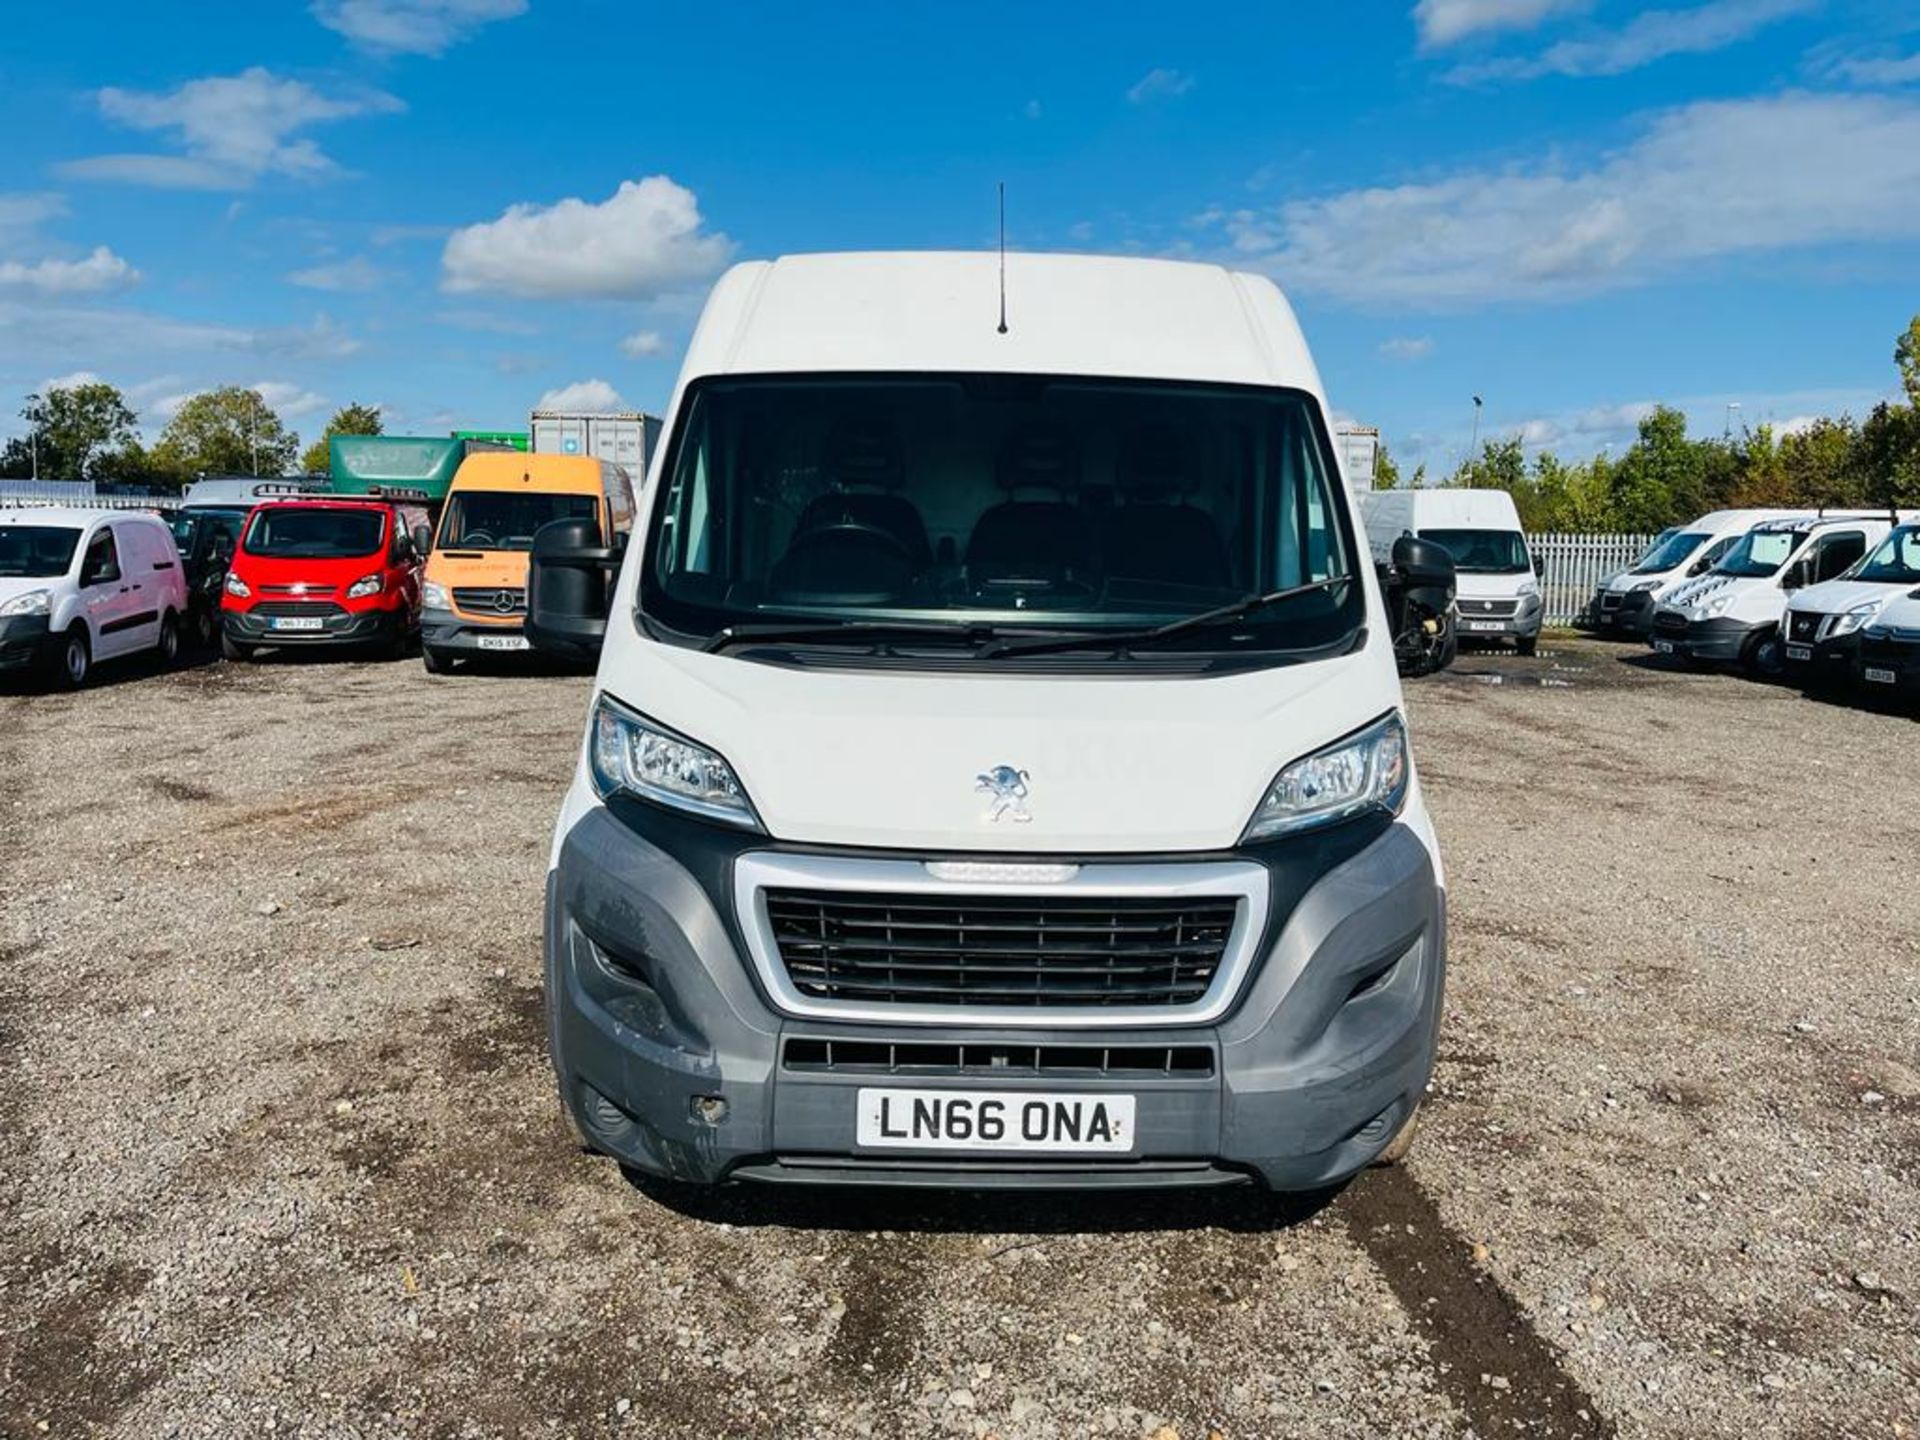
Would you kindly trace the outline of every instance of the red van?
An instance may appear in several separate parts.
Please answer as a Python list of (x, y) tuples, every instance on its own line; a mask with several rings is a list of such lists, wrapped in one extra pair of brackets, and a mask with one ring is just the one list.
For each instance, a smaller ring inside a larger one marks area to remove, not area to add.
[(423, 492), (387, 492), (366, 496), (302, 496), (291, 486), (262, 485), (257, 492), (266, 498), (251, 510), (230, 563), (221, 604), (222, 652), (230, 660), (250, 659), (260, 647), (329, 645), (377, 646), (393, 656), (403, 655), (418, 637), (420, 621), (420, 575), (431, 530)]

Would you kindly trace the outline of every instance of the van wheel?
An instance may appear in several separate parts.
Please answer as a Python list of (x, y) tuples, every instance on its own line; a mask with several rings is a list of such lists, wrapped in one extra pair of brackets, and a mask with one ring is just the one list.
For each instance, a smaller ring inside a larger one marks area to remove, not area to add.
[(180, 650), (180, 637), (178, 621), (174, 613), (169, 611), (163, 615), (156, 650), (160, 663), (165, 667), (171, 667), (178, 661)]
[(52, 654), (53, 677), (68, 689), (76, 690), (84, 686), (90, 674), (91, 666), (91, 647), (84, 625), (75, 623)]
[(1377, 1166), (1394, 1166), (1401, 1162), (1409, 1152), (1416, 1136), (1420, 1115), (1421, 1105), (1417, 1104), (1394, 1137), (1372, 1163)]
[(456, 664), (451, 656), (423, 643), (420, 650), (423, 667), (428, 674), (441, 675), (450, 673)]
[(255, 646), (237, 641), (223, 632), (220, 641), (221, 654), (227, 661), (251, 661), (255, 654)]
[(214, 611), (204, 606), (195, 609), (192, 624), (193, 639), (196, 647), (204, 651), (213, 648), (219, 638), (218, 623)]
[(1538, 636), (1521, 638), (1516, 641), (1516, 652), (1523, 657), (1532, 657), (1537, 653), (1538, 643)]
[(1766, 631), (1754, 637), (1743, 650), (1740, 663), (1750, 678), (1761, 680), (1777, 679), (1784, 670), (1782, 647), (1777, 631)]

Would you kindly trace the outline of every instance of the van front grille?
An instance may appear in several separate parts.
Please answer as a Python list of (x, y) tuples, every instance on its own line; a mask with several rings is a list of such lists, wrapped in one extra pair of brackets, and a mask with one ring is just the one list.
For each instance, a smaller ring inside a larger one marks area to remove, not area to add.
[(254, 604), (249, 613), (254, 616), (266, 618), (279, 617), (318, 617), (324, 619), (338, 618), (348, 614), (343, 607), (331, 602), (323, 602), (288, 600), (263, 600)]
[(784, 1042), (783, 1063), (787, 1070), (850, 1074), (960, 1075), (1005, 1078), (1040, 1075), (1202, 1078), (1214, 1074), (1214, 1051), (1205, 1045), (1114, 1046), (1075, 1044), (1044, 1045), (902, 1042), (793, 1037)]
[(452, 596), (456, 608), (472, 613), (504, 616), (526, 614), (526, 593), (523, 587), (453, 587)]
[(1789, 639), (1799, 642), (1811, 642), (1816, 638), (1823, 616), (1812, 612), (1796, 611), (1789, 614)]
[(1684, 614), (1678, 611), (1664, 609), (1656, 612), (1652, 625), (1654, 633), (1663, 637), (1672, 638), (1684, 637), (1688, 627), (1688, 622)]
[(776, 951), (794, 987), (809, 997), (855, 1002), (963, 1006), (1181, 1006), (1202, 1000), (1219, 969), (1239, 912), (1234, 897), (1191, 898), (967, 895), (963, 896), (768, 889), (764, 898)]

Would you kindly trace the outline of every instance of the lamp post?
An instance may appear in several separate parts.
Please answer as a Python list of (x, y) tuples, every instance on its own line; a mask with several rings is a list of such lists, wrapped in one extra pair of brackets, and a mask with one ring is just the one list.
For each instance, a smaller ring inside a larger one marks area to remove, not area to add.
[(1478, 454), (1478, 434), (1483, 404), (1483, 398), (1477, 394), (1471, 397), (1474, 409), (1473, 415), (1472, 440), (1470, 447), (1470, 460)]
[(1723, 436), (1730, 439), (1734, 415), (1743, 408), (1740, 401), (1731, 401), (1727, 404)]

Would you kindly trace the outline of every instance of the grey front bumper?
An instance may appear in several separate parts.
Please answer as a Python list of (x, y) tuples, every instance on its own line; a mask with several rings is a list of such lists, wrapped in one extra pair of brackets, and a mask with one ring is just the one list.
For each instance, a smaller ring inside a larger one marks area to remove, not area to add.
[[(730, 1179), (1024, 1188), (1197, 1185), (1257, 1179), (1278, 1190), (1312, 1189), (1348, 1177), (1383, 1150), (1421, 1097), (1432, 1067), (1445, 976), (1444, 899), (1425, 846), (1397, 824), (1319, 877), (1266, 932), (1263, 951), (1227, 1017), (1210, 1025), (1096, 1029), (860, 1024), (785, 1017), (760, 990), (723, 901), (726, 865), (697, 857), (690, 867), (603, 808), (592, 810), (566, 838), (548, 884), (545, 948), (550, 1040), (563, 1103), (594, 1143), (636, 1170), (706, 1184)], [(855, 1090), (887, 1084), (928, 1088), (1135, 1095), (1137, 1145), (1123, 1160), (864, 1152), (855, 1140)], [(1206, 1072), (1116, 1076), (1073, 1069), (845, 1068), (791, 1063), (790, 1041), (817, 1051), (820, 1040), (1020, 1052), (1046, 1047), (1183, 1048), (1208, 1052)]]
[(1683, 629), (1661, 626), (1656, 619), (1649, 636), (1649, 643), (1655, 651), (1703, 661), (1731, 663), (1740, 660), (1750, 638), (1758, 631), (1774, 628), (1771, 622), (1754, 623), (1725, 618), (1688, 621)]
[(423, 608), (421, 636), (423, 645), (437, 652), (476, 654), (494, 647), (483, 646), (482, 639), (519, 638), (524, 634), (524, 615), (496, 622), (474, 623), (449, 609)]
[(1469, 608), (1470, 601), (1457, 602), (1459, 619), (1458, 630), (1459, 638), (1466, 641), (1521, 640), (1537, 637), (1543, 626), (1544, 604), (1535, 597), (1521, 603), (1520, 609), (1512, 615), (1498, 615), (1477, 613)]
[(38, 663), (46, 654), (49, 641), (49, 620), (45, 614), (0, 618), (0, 670), (24, 667)]

